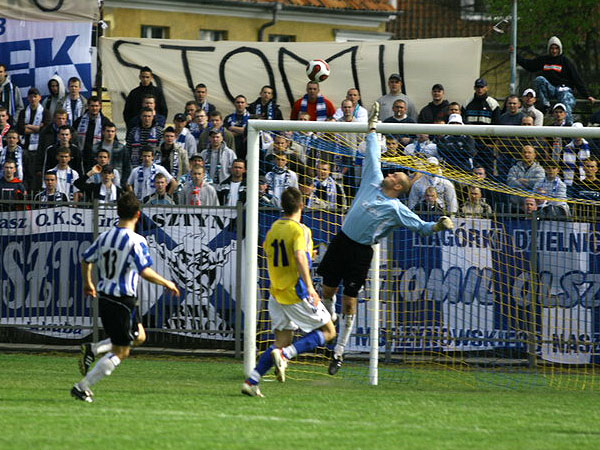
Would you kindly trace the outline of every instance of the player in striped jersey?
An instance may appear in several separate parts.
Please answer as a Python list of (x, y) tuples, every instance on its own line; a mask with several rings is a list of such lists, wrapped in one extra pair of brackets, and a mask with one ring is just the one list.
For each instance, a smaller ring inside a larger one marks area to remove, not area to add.
[[(313, 244), (310, 229), (300, 222), (304, 202), (301, 192), (296, 188), (290, 187), (282, 193), (281, 200), (284, 213), (282, 218), (274, 222), (267, 234), (263, 246), (266, 254), (270, 285), (269, 312), (276, 341), (259, 358), (257, 365), (242, 386), (242, 393), (251, 396), (263, 397), (258, 386), (261, 377), (274, 365), (277, 378), (280, 382), (285, 382), (285, 371), (288, 360), (301, 353), (313, 351), (316, 347), (324, 345), (335, 337), (335, 329), (329, 313), (321, 302), (319, 296), (314, 288), (310, 274), (310, 267)], [(292, 344), (293, 334), (299, 328), (307, 334)]]
[[(80, 382), (75, 384), (71, 390), (72, 396), (86, 402), (93, 402), (93, 394), (90, 387), (106, 376), (110, 375), (121, 362), (129, 356), (132, 343), (139, 345), (145, 341), (145, 331), (139, 320), (137, 308), (137, 289), (140, 276), (153, 283), (164, 286), (176, 297), (180, 294), (174, 283), (164, 278), (151, 269), (152, 261), (145, 238), (135, 233), (135, 226), (140, 216), (140, 203), (132, 191), (120, 196), (117, 205), (119, 221), (115, 227), (101, 234), (83, 254), (82, 273), (85, 294), (95, 297), (98, 292), (100, 317), (104, 328), (111, 341), (111, 348), (86, 375)], [(98, 267), (99, 277), (97, 289), (92, 280), (92, 268), (95, 263)]]

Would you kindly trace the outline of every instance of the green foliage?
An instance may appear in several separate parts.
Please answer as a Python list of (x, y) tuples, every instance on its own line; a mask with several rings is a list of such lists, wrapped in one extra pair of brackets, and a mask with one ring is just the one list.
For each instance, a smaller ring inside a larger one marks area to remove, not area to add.
[[(68, 392), (73, 382), (79, 379), (74, 356), (0, 354), (0, 445), (1, 449), (46, 448), (59, 449), (92, 448), (204, 449), (337, 448), (478, 449), (483, 447), (497, 449), (534, 448), (544, 449), (597, 448), (600, 394), (587, 392), (568, 392), (522, 383), (516, 388), (505, 388), (493, 382), (476, 387), (471, 382), (474, 375), (448, 370), (405, 371), (411, 375), (375, 387), (367, 385), (365, 380), (307, 376), (296, 370), (284, 385), (271, 381), (262, 382), (265, 399), (244, 397), (240, 393), (242, 365), (231, 360), (131, 358), (94, 388), (96, 402), (88, 404), (72, 399)], [(418, 376), (435, 383), (418, 383)]]

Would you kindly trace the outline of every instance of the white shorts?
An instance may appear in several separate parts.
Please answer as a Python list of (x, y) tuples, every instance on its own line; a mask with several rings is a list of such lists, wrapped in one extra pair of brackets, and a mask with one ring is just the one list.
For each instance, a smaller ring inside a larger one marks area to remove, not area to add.
[(297, 330), (299, 327), (303, 332), (307, 333), (320, 328), (331, 320), (331, 316), (321, 301), (316, 308), (306, 299), (294, 304), (282, 304), (277, 302), (273, 296), (270, 296), (268, 306), (273, 330)]

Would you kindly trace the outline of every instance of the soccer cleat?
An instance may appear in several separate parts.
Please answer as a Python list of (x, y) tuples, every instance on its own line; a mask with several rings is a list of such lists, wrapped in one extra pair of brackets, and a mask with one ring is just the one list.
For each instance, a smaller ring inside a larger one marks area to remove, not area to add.
[(368, 122), (368, 127), (369, 131), (374, 130), (376, 130), (376, 128), (379, 118), (380, 106), (378, 102), (375, 102), (372, 107), (369, 115)]
[(95, 360), (95, 356), (91, 349), (91, 344), (82, 344), (81, 349), (79, 361), (79, 368), (81, 375), (85, 376), (89, 370), (90, 366), (92, 365)]
[(280, 382), (285, 382), (285, 371), (287, 367), (287, 359), (283, 354), (281, 349), (275, 348), (277, 349), (272, 350), (271, 355), (274, 363), (276, 379)]
[(343, 362), (343, 358), (340, 356), (339, 358), (334, 355), (333, 356), (329, 365), (328, 372), (330, 375), (334, 375), (338, 372), (341, 367)]
[(264, 397), (264, 396), (261, 392), (258, 385), (252, 385), (246, 382), (244, 382), (241, 389), (241, 393), (248, 396), (255, 397)]
[(90, 390), (81, 390), (78, 385), (79, 384), (75, 384), (72, 388), (70, 392), (73, 397), (82, 401), (90, 403), (93, 402), (93, 392)]
[(454, 225), (452, 221), (449, 217), (443, 216), (442, 216), (433, 227), (433, 231), (436, 232), (444, 230), (450, 230), (454, 228)]

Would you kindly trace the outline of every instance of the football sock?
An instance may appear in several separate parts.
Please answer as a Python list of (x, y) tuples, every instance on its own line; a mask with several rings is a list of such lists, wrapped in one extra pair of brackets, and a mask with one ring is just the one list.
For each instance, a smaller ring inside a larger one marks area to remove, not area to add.
[(324, 345), (325, 341), (321, 330), (314, 330), (301, 338), (293, 344), (282, 349), (283, 354), (287, 359), (291, 359), (299, 354), (311, 351), (315, 349), (316, 347)]
[(110, 338), (108, 338), (96, 343), (92, 343), (91, 345), (91, 349), (95, 356), (105, 353), (106, 353), (112, 350), (112, 344)]
[(348, 343), (354, 324), (355, 318), (355, 314), (343, 314), (342, 317), (344, 325), (343, 330), (334, 349), (334, 355), (339, 358), (343, 356), (344, 350)]
[(251, 385), (255, 385), (259, 383), (261, 377), (268, 372), (273, 365), (271, 354), (272, 350), (276, 349), (275, 345), (272, 345), (259, 356), (258, 362), (256, 366), (252, 371), (249, 377), (246, 381)]
[(117, 356), (112, 353), (108, 353), (100, 359), (93, 368), (78, 384), (82, 390), (86, 390), (106, 376), (108, 376), (114, 371), (121, 361)]

